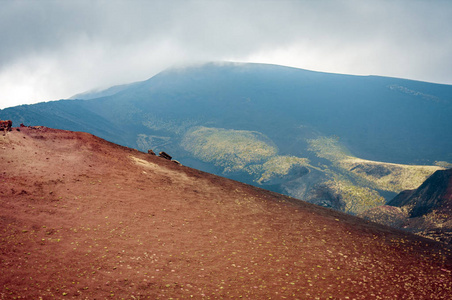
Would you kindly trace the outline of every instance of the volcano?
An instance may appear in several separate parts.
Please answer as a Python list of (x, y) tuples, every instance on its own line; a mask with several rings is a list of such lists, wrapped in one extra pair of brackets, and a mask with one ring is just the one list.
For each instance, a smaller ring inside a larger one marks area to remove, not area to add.
[(214, 62), (204, 64), (172, 67), (144, 81), (113, 87), (103, 91), (79, 94), (70, 99), (13, 107), (0, 110), (0, 119), (12, 120), (13, 124), (39, 125), (66, 130), (87, 132), (112, 142), (145, 152), (149, 149), (168, 152), (184, 165), (320, 205), (356, 215), (368, 210), (385, 204), (403, 190), (415, 189), (436, 171), (448, 168), (452, 159), (452, 118), (452, 86), (394, 78), (373, 76), (358, 76), (317, 72), (274, 65), (241, 63)]

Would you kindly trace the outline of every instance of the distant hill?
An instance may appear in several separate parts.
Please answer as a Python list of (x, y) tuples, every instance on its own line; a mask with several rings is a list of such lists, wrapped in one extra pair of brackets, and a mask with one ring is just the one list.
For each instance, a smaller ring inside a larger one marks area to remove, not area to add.
[(274, 298), (329, 299), (333, 298), (380, 299), (448, 299), (452, 287), (452, 256), (450, 247), (424, 238), (248, 185), (179, 165), (165, 159), (111, 143), (87, 133), (57, 130), (44, 127), (21, 127), (0, 136), (0, 299), (74, 298), (87, 299), (189, 299), (261, 299)]
[(387, 206), (377, 207), (364, 212), (361, 216), (367, 219), (387, 225), (406, 230), (442, 241), (448, 243), (452, 242), (452, 169), (437, 171), (432, 175), (421, 185), (416, 189), (403, 191), (390, 201)]
[(400, 194), (389, 202), (388, 205), (401, 207), (406, 206), (410, 207), (409, 217), (417, 217), (436, 211), (439, 213), (449, 213), (452, 217), (452, 169), (447, 169), (449, 170), (437, 171), (431, 176), (417, 189), (413, 191), (406, 191)]
[(330, 74), (286, 67), (260, 64), (211, 63), (189, 67), (169, 69), (145, 81), (116, 87), (99, 92), (82, 94), (79, 100), (65, 100), (22, 106), (0, 110), (0, 118), (13, 120), (14, 124), (41, 125), (63, 129), (89, 132), (116, 143), (145, 151), (149, 149), (168, 152), (185, 165), (353, 214), (385, 203), (402, 190), (416, 188), (430, 175), (452, 161), (452, 86), (383, 77)]

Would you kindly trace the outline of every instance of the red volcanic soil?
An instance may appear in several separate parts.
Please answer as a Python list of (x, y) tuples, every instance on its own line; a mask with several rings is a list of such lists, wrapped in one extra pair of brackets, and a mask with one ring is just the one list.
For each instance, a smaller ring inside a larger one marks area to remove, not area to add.
[(113, 144), (89, 134), (42, 128), (16, 128), (0, 137), (0, 299), (74, 298), (97, 299), (214, 299), (218, 298), (283, 299), (449, 299), (452, 293), (452, 269), (451, 250), (448, 246), (327, 209), (179, 165), (167, 160)]

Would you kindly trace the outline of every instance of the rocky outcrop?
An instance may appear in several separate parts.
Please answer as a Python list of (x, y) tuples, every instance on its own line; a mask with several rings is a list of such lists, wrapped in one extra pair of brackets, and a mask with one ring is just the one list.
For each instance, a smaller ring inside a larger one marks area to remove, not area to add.
[(12, 125), (12, 121), (10, 120), (0, 120), (0, 131), (11, 131)]
[(162, 152), (159, 153), (159, 157), (161, 157), (168, 160), (172, 160), (172, 156), (171, 156), (166, 153), (162, 151)]
[(437, 171), (432, 175), (421, 185), (416, 189), (403, 191), (390, 201), (387, 205), (367, 210), (358, 216), (378, 223), (405, 230), (446, 243), (452, 242), (452, 169)]
[(448, 213), (452, 215), (452, 169), (442, 170), (437, 171), (424, 182), (418, 189), (410, 191), (403, 191), (387, 204), (393, 206), (402, 207), (406, 206), (410, 207), (409, 216), (411, 218), (419, 217), (435, 211), (439, 211), (443, 213)]

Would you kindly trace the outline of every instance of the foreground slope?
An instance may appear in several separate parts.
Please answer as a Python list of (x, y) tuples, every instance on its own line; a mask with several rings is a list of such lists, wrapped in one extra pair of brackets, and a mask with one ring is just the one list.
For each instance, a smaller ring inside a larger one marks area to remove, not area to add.
[(119, 146), (88, 134), (39, 127), (15, 129), (0, 138), (0, 299), (54, 297), (169, 299), (174, 298), (296, 298), (417, 299), (446, 299), (452, 291), (452, 265), (450, 249), (441, 244), (362, 220), (348, 215), (182, 166), (155, 156)]

